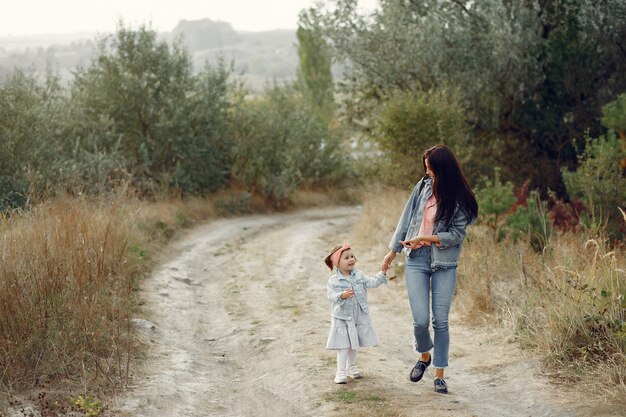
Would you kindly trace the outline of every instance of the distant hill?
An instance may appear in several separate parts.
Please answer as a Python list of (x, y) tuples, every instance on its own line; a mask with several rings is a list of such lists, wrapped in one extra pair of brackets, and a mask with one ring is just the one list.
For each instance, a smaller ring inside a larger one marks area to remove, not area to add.
[(238, 43), (240, 41), (239, 37), (230, 24), (225, 22), (215, 21), (208, 19), (202, 19), (193, 21), (183, 20), (179, 22), (172, 32), (172, 36), (183, 36), (188, 47), (193, 51), (209, 48), (217, 48)]
[[(195, 72), (201, 70), (206, 63), (215, 64), (221, 59), (227, 63), (233, 63), (237, 74), (241, 74), (251, 88), (258, 89), (270, 80), (285, 81), (293, 79), (298, 65), (295, 30), (279, 30), (259, 32), (236, 32), (229, 23), (203, 19), (199, 20), (181, 20), (171, 32), (159, 33), (160, 38), (170, 41), (180, 37), (191, 53)], [(42, 74), (48, 66), (58, 70), (64, 80), (70, 80), (74, 69), (79, 65), (87, 66), (96, 49), (96, 38), (107, 34), (89, 33), (66, 34), (11, 37), (0, 37), (0, 80), (11, 74), (16, 67)]]

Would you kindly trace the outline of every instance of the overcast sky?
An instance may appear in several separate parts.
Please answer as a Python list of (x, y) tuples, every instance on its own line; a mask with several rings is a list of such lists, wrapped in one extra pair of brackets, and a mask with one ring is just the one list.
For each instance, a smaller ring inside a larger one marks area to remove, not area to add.
[[(117, 19), (122, 18), (125, 23), (134, 26), (144, 23), (151, 23), (153, 29), (160, 32), (167, 32), (172, 30), (181, 19), (194, 20), (206, 18), (228, 22), (238, 31), (256, 31), (297, 28), (298, 11), (313, 4), (315, 0), (0, 0), (0, 36), (12, 36), (85, 32), (114, 32)], [(371, 8), (378, 2), (375, 0), (359, 0), (363, 7)]]

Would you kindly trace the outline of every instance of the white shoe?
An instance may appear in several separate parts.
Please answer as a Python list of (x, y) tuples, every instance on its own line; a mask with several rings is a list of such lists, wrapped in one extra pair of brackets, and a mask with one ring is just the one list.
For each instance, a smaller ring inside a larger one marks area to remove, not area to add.
[(340, 371), (342, 372), (337, 372), (335, 378), (334, 377), (334, 382), (337, 384), (345, 384), (348, 382), (346, 374), (344, 371)]
[(363, 377), (363, 376), (360, 370), (358, 369), (356, 365), (347, 369), (346, 372), (347, 376), (354, 379), (359, 379)]

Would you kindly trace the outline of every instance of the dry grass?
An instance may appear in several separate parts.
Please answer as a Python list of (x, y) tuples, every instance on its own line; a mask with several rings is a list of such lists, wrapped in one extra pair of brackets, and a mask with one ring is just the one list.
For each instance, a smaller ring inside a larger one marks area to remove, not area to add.
[[(460, 304), (470, 317), (483, 319), (487, 321), (499, 320), (507, 331), (516, 336), (521, 347), (531, 349), (534, 355), (542, 358), (545, 372), (557, 378), (575, 382), (580, 388), (618, 400), (626, 399), (626, 323), (624, 319), (626, 288), (626, 254), (623, 249), (609, 248), (604, 240), (590, 239), (583, 234), (554, 235), (545, 253), (536, 253), (525, 243), (514, 244), (505, 242), (485, 248), (488, 240), (475, 238), (481, 233), (479, 226), (472, 229), (472, 238), (466, 245), (460, 269), (468, 279), (459, 286)], [(598, 380), (602, 381), (603, 392), (598, 392)]]
[[(130, 319), (139, 306), (135, 295), (141, 278), (151, 270), (164, 247), (184, 229), (214, 217), (273, 211), (273, 207), (261, 199), (238, 189), (223, 190), (209, 199), (197, 198), (166, 198), (151, 202), (134, 199), (128, 191), (115, 196), (95, 198), (69, 197), (42, 202), (31, 209), (0, 218), (0, 392), (15, 392), (46, 387), (46, 392), (53, 390), (87, 393), (114, 391), (126, 385), (131, 359), (141, 353), (141, 348), (136, 341)], [(322, 192), (309, 190), (297, 192), (291, 207), (296, 208), (333, 203)]]
[[(544, 358), (544, 370), (555, 377), (576, 381), (581, 390), (598, 393), (598, 379), (604, 382), (602, 395), (618, 400), (626, 398), (626, 301), (626, 253), (623, 248), (609, 248), (604, 240), (579, 234), (557, 235), (553, 237), (546, 251), (537, 254), (526, 242), (513, 243), (506, 241), (495, 244), (484, 226), (470, 226), (460, 263), (456, 305), (466, 319), (472, 322), (499, 323), (503, 331), (515, 337), (521, 347), (531, 349), (534, 355)], [(410, 190), (376, 189), (368, 193), (364, 202), (363, 214), (355, 231), (355, 240), (362, 246), (367, 246), (376, 257), (386, 253), (389, 240)]]
[(533, 272), (532, 287), (527, 288), (532, 297), (516, 311), (519, 337), (532, 341), (540, 351), (545, 353), (546, 362), (555, 375), (579, 380), (583, 378), (592, 385), (597, 386), (597, 380), (603, 380), (609, 386), (616, 386), (616, 391), (608, 389), (607, 394), (622, 396), (626, 393), (626, 323), (624, 319), (626, 288), (625, 254), (623, 250), (609, 248), (604, 241), (597, 239), (588, 239), (583, 235), (566, 235), (554, 238), (550, 252), (538, 260)]
[[(376, 186), (363, 192), (364, 197), (362, 214), (355, 227), (354, 234), (354, 240), (359, 246), (359, 254), (365, 257), (374, 256), (379, 257), (382, 265), (382, 258), (389, 251), (388, 247), (390, 239), (395, 229), (397, 221), (403, 209), (411, 190), (404, 191), (389, 187), (380, 186)], [(368, 253), (362, 253), (362, 249), (369, 249)]]
[(130, 317), (137, 306), (134, 294), (140, 278), (150, 269), (158, 251), (183, 228), (214, 215), (217, 211), (213, 203), (199, 199), (153, 203), (141, 202), (122, 195), (108, 198), (71, 198), (52, 200), (39, 204), (29, 211), (2, 218), (0, 223), (0, 385), (9, 391), (39, 386), (50, 381), (65, 381), (72, 386), (88, 386), (92, 389), (113, 389), (124, 385), (127, 380), (130, 360), (134, 351)]
[(132, 267), (128, 251), (131, 226), (129, 217), (120, 215), (120, 205), (114, 201), (111, 205), (98, 204), (82, 199), (71, 201), (57, 201), (41, 204), (28, 213), (15, 215), (1, 223), (0, 306), (0, 375), (4, 384), (10, 386), (34, 386), (39, 379), (58, 378), (90, 372), (95, 379), (104, 378), (110, 381), (124, 379), (128, 368), (128, 361), (130, 296), (136, 277), (128, 272)]

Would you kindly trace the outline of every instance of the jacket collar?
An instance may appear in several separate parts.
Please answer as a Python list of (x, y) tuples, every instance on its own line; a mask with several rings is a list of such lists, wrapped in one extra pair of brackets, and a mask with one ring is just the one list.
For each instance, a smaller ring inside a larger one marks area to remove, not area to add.
[[(347, 279), (347, 277), (343, 276), (343, 275), (339, 269), (340, 268), (335, 267), (337, 277), (339, 278), (337, 279)], [(355, 273), (356, 269), (353, 269), (350, 273), (350, 277), (352, 277)]]

